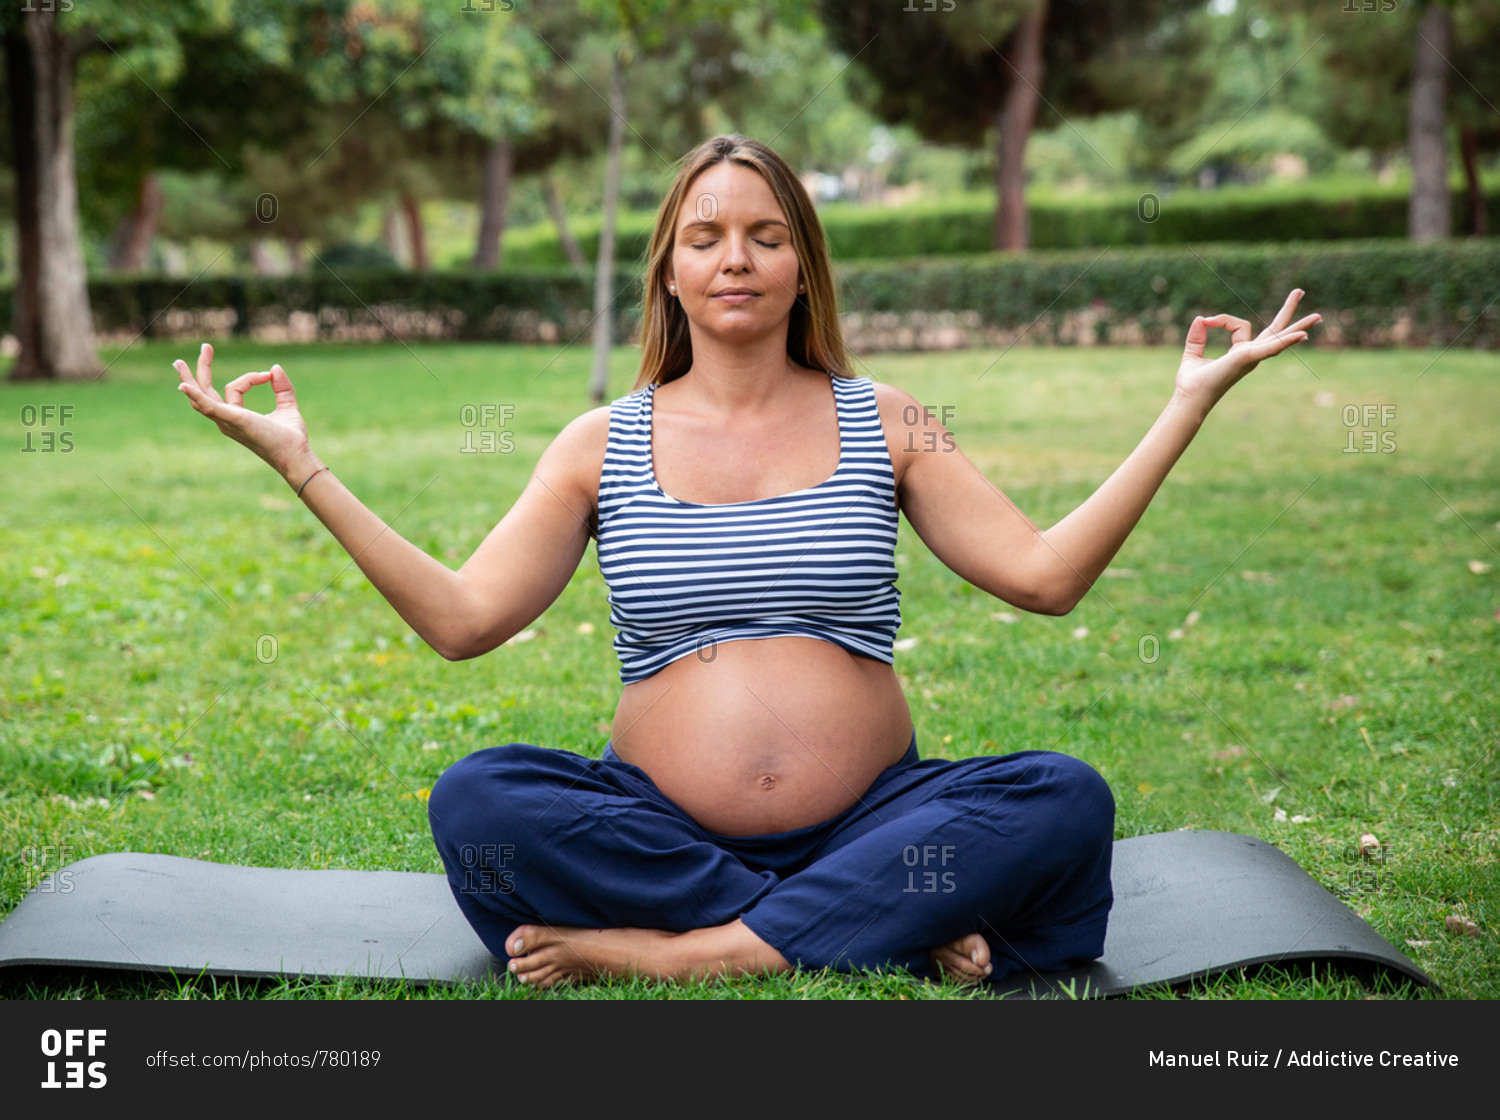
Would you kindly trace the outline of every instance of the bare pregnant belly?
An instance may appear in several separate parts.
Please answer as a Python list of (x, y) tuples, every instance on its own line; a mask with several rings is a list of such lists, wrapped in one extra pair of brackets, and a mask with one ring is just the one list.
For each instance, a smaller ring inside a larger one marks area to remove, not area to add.
[(644, 770), (661, 790), (708, 831), (735, 836), (787, 831), (823, 822), (853, 805), (880, 773), (904, 756), (913, 735), (910, 712), (892, 667), (818, 639), (789, 637), (723, 642), (709, 655), (687, 655), (645, 680), (627, 686), (614, 718), (612, 744), (619, 758)]

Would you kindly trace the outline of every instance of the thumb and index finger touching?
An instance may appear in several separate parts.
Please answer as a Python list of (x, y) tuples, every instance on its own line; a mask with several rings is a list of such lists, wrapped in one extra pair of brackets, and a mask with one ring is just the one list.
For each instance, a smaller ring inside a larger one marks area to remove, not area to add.
[(279, 364), (274, 364), (270, 370), (246, 373), (226, 384), (223, 398), (214, 387), (212, 379), (213, 347), (205, 342), (200, 349), (195, 371), (190, 371), (186, 362), (178, 358), (173, 364), (181, 379), (178, 389), (186, 394), (197, 409), (207, 415), (222, 418), (215, 406), (226, 405), (236, 408), (243, 408), (243, 397), (246, 390), (258, 384), (270, 383), (275, 394), (277, 408), (296, 405), (295, 394), (289, 378)]
[(243, 407), (243, 395), (246, 390), (256, 385), (270, 383), (274, 393), (277, 408), (296, 406), (295, 394), (289, 379), (280, 365), (276, 364), (266, 371), (248, 372), (228, 383), (225, 388), (225, 402), (232, 406)]
[(1185, 354), (1201, 358), (1210, 327), (1223, 327), (1231, 332), (1231, 347), (1240, 343), (1263, 342), (1278, 349), (1288, 341), (1299, 341), (1307, 336), (1304, 328), (1321, 320), (1321, 315), (1316, 313), (1306, 316), (1293, 325), (1291, 331), (1287, 331), (1292, 315), (1305, 292), (1299, 288), (1293, 290), (1274, 319), (1258, 338), (1252, 338), (1252, 326), (1248, 320), (1226, 314), (1195, 317), (1189, 329)]

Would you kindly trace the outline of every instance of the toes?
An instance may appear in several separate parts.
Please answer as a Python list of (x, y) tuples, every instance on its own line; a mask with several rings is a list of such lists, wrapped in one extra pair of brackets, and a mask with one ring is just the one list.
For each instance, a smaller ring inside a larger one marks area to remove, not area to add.
[(983, 976), (983, 971), (967, 957), (954, 951), (950, 948), (946, 947), (931, 952), (932, 961), (942, 973), (963, 980), (974, 980)]
[(534, 950), (544, 944), (538, 927), (527, 925), (517, 926), (510, 937), (506, 946), (509, 955), (513, 958), (521, 956), (528, 949)]
[(988, 943), (980, 934), (974, 933), (931, 951), (931, 958), (940, 971), (959, 980), (968, 982), (981, 980), (993, 972)]
[(517, 981), (529, 988), (544, 990), (560, 984), (569, 983), (576, 979), (575, 975), (569, 970), (552, 961), (545, 961), (539, 964), (516, 970), (513, 974)]
[(544, 968), (555, 964), (555, 954), (549, 953), (542, 948), (534, 952), (512, 958), (508, 967), (512, 973), (518, 975), (535, 973)]
[(963, 939), (960, 943), (960, 949), (980, 972), (987, 975), (992, 970), (990, 958), (990, 948), (988, 942), (982, 935), (975, 933)]
[(525, 973), (522, 978), (523, 982), (532, 987), (539, 989), (544, 989), (551, 986), (555, 977), (556, 969), (550, 965), (544, 965), (531, 971)]
[(540, 986), (542, 982), (554, 969), (550, 962), (535, 961), (527, 965), (518, 960), (513, 959), (510, 966), (510, 973), (519, 982), (528, 986)]

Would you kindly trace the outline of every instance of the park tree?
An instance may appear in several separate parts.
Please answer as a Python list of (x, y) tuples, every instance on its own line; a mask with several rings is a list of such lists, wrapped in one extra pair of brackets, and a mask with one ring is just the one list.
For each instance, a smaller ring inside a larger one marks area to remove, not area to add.
[(1136, 106), (1152, 123), (1141, 139), (1155, 171), (1175, 177), (1198, 177), (1201, 185), (1214, 186), (1226, 176), (1268, 171), (1277, 155), (1301, 155), (1309, 170), (1325, 171), (1336, 161), (1337, 145), (1327, 136), (1317, 120), (1317, 103), (1328, 94), (1327, 84), (1311, 49), (1317, 39), (1298, 12), (1281, 15), (1261, 6), (1223, 3), (1205, 7), (1187, 17), (1194, 31), (1180, 38), (1177, 49), (1194, 51), (1213, 61), (1212, 78), (1189, 98), (1159, 86), (1143, 87)]
[(10, 4), (0, 10), (0, 31), (6, 74), (5, 142), (14, 177), (17, 265), (13, 329), (21, 348), (8, 376), (12, 379), (93, 379), (103, 372), (94, 341), (82, 239), (74, 131), (76, 108), (74, 78), (81, 59), (108, 50), (151, 78), (160, 78), (182, 64), (175, 40), (180, 29), (225, 22), (228, 3), (204, 0), (113, 5), (76, 4), (68, 0), (50, 0), (44, 3)]
[(79, 226), (72, 134), (73, 110), (72, 74), (86, 37), (71, 28), (56, 10), (18, 11), (12, 6), (4, 11), (3, 38), (8, 117), (8, 154), (14, 171), (17, 265), (13, 328), (21, 347), (10, 374), (11, 379), (54, 378), (79, 379), (97, 376), (102, 368), (94, 347)]
[(1303, 17), (1316, 42), (1309, 54), (1325, 77), (1326, 93), (1312, 101), (1312, 111), (1327, 134), (1343, 146), (1368, 148), (1382, 158), (1404, 147), (1412, 165), (1412, 185), (1408, 211), (1408, 236), (1419, 241), (1451, 236), (1449, 187), (1450, 132), (1456, 131), (1468, 188), (1469, 232), (1483, 237), (1486, 225), (1478, 168), (1480, 154), (1500, 149), (1500, 50), (1500, 3), (1495, 0), (1353, 0), (1338, 6), (1311, 0), (1262, 0), (1271, 11)]
[[(76, 77), (80, 66), (100, 66), (95, 88), (116, 94), (115, 152), (126, 152), (116, 173), (99, 177), (105, 196), (135, 175), (134, 186), (164, 164), (220, 161), (232, 176), (244, 170), (230, 161), (271, 125), (284, 126), (278, 138), (286, 143), (305, 134), (306, 112), (370, 99), (399, 72), (370, 62), (393, 62), (410, 33), (396, 21), (382, 21), (370, 4), (208, 0), (145, 0), (129, 5), (79, 4), (57, 1), (0, 8), (0, 32), (6, 67), (6, 144), (13, 170), (18, 251), (13, 326), (21, 347), (10, 378), (91, 379), (102, 373), (93, 338), (82, 243), (75, 139)], [(195, 128), (184, 114), (218, 116), (219, 127)], [(218, 61), (229, 73), (208, 67), (189, 73), (189, 62)], [(102, 150), (110, 147), (109, 127), (100, 124)], [(213, 90), (229, 90), (234, 96), (214, 101)]]
[(356, 0), (352, 2), (307, 2), (292, 19), (284, 6), (276, 29), (290, 34), (266, 60), (298, 75), (292, 87), (303, 104), (303, 118), (279, 144), (252, 143), (245, 154), (247, 178), (257, 192), (274, 194), (280, 201), (278, 224), (284, 237), (295, 241), (348, 228), (361, 201), (394, 199), (408, 227), (416, 268), (427, 267), (419, 202), (433, 196), (481, 195), (481, 224), (473, 262), (482, 268), (497, 265), (513, 143), (536, 128), (547, 114), (537, 97), (535, 75), (545, 66), (544, 48), (515, 17), (515, 4), (460, 5), (418, 0)]
[[(435, 184), (438, 192), (453, 197), (461, 190), (478, 200), (480, 221), (471, 265), (485, 269), (498, 268), (511, 181), (516, 172), (516, 148), (545, 127), (554, 109), (545, 101), (543, 76), (556, 60), (535, 27), (544, 25), (552, 35), (565, 34), (543, 4), (534, 19), (523, 18), (521, 5), (505, 0), (484, 4), (438, 4), (408, 0), (382, 0), (380, 7), (393, 13), (410, 12), (421, 34), (409, 44), (412, 61), (389, 90), (389, 122), (399, 130), (407, 148), (404, 164)], [(416, 245), (422, 238), (414, 204), (420, 195), (409, 188), (400, 194)]]
[[(110, 236), (109, 268), (131, 272), (145, 267), (147, 250), (158, 232), (177, 237), (203, 236), (255, 245), (272, 229), (256, 217), (256, 195), (247, 176), (247, 163), (260, 151), (273, 152), (317, 132), (321, 120), (305, 85), (275, 61), (245, 44), (246, 27), (231, 21), (180, 28), (173, 43), (180, 60), (154, 66), (149, 82), (137, 65), (107, 49), (83, 57), (76, 78), (79, 108), (76, 131), (79, 181), (88, 184), (80, 199), (85, 228)], [(344, 118), (327, 120), (328, 135), (302, 162), (318, 154), (346, 123), (351, 112), (340, 108)], [(270, 216), (265, 201), (258, 217)]]
[[(663, 150), (680, 152), (705, 137), (707, 106), (724, 85), (740, 80), (726, 64), (735, 51), (735, 37), (725, 32), (743, 8), (729, 0), (692, 0), (686, 3), (663, 0), (573, 0), (581, 19), (597, 32), (580, 42), (579, 59), (608, 60), (606, 82), (587, 82), (587, 62), (580, 77), (591, 89), (606, 88), (597, 95), (607, 103), (608, 114), (601, 224), (595, 269), (592, 366), (589, 384), (590, 400), (602, 404), (607, 394), (608, 358), (613, 339), (610, 307), (613, 301), (615, 233), (627, 129), (671, 166)], [(671, 98), (654, 98), (650, 111), (630, 116), (628, 90), (632, 74), (648, 74), (646, 85), (676, 86), (678, 93)], [(762, 8), (768, 17), (811, 31), (811, 9), (800, 0), (772, 0)], [(685, 41), (708, 47), (702, 54), (681, 48)], [(717, 73), (704, 64), (717, 59)]]
[[(1078, 0), (917, 0), (905, 6), (873, 0), (818, 0), (817, 13), (831, 40), (868, 78), (868, 101), (873, 112), (888, 123), (909, 123), (927, 140), (977, 148), (991, 130), (995, 138), (997, 207), (994, 238), (996, 249), (1024, 249), (1030, 244), (1025, 201), (1025, 148), (1033, 128), (1129, 106), (1133, 90), (1119, 78), (1127, 70), (1158, 82), (1169, 74), (1181, 81), (1188, 75), (1181, 61), (1192, 54), (1180, 49), (1170, 29), (1172, 19), (1198, 8), (1197, 0), (1146, 0), (1131, 4), (1101, 4)], [(1152, 63), (1155, 58), (1173, 59), (1172, 67), (1159, 67), (1153, 80)]]

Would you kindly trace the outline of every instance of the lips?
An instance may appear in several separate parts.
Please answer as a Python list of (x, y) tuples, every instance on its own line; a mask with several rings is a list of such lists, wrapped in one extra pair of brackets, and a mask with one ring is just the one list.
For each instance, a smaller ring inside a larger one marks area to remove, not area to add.
[(758, 295), (758, 293), (745, 289), (731, 288), (713, 294), (713, 298), (718, 298), (728, 296), (751, 296)]

